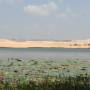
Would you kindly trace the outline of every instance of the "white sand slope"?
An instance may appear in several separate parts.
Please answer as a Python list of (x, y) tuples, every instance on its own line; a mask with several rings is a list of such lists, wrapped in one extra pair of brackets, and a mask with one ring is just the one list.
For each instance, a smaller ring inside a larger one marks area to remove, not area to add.
[(64, 41), (66, 40), (62, 41), (24, 41), (20, 40), (22, 41), (18, 40), (12, 40), (4, 39), (0, 39), (0, 47), (16, 48), (24, 48), (35, 47), (39, 47), (44, 48), (48, 47), (48, 48), (52, 47), (59, 48), (57, 47), (64, 48), (90, 48), (90, 39), (82, 40), (71, 40), (67, 41), (69, 40)]

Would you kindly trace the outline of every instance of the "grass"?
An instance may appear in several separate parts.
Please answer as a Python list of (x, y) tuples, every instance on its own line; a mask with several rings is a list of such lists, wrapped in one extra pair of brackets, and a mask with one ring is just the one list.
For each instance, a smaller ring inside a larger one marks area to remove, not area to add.
[(21, 83), (21, 81), (19, 80), (15, 81), (11, 83), (2, 81), (0, 81), (0, 90), (90, 90), (90, 84), (89, 86), (90, 82), (89, 77), (88, 75), (84, 76), (82, 75), (78, 75), (80, 76), (72, 77), (68, 77), (60, 78), (60, 77), (55, 79), (53, 82), (52, 78), (53, 80), (53, 77), (48, 77), (44, 78), (41, 82), (30, 81)]
[(59, 61), (61, 62), (56, 61), (44, 60), (46, 61), (38, 60), (28, 60), (26, 61), (21, 59), (15, 58), (11, 59), (5, 60), (0, 60), (0, 90), (90, 90), (90, 61), (82, 60), (69, 60), (71, 59), (64, 61)]

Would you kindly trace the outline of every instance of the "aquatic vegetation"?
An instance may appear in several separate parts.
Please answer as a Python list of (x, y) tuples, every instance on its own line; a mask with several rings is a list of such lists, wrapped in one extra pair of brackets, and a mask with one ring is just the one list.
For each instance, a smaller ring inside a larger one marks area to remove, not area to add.
[(60, 78), (50, 77), (48, 76), (43, 78), (41, 82), (38, 82), (30, 80), (31, 81), (21, 83), (21, 81), (19, 79), (14, 81), (14, 83), (13, 81), (11, 85), (9, 82), (1, 82), (0, 80), (0, 90), (90, 90), (89, 79), (89, 78), (87, 75), (86, 77), (81, 75), (78, 76), (74, 77), (67, 77), (69, 78), (65, 77), (64, 78), (58, 77)]
[(88, 60), (86, 61), (78, 59), (67, 59), (63, 61), (63, 60), (54, 61), (44, 60), (46, 61), (38, 59), (24, 60), (18, 58), (12, 59), (13, 58), (9, 58), (6, 60), (0, 60), (0, 90), (90, 90), (90, 61)]

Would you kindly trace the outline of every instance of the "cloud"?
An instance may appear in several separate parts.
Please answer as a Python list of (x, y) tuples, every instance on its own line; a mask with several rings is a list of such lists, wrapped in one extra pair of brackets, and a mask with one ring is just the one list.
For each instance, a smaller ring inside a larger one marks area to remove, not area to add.
[[(40, 16), (45, 16), (52, 15), (58, 18), (65, 18), (72, 17), (73, 18), (78, 16), (76, 12), (75, 14), (75, 12), (70, 9), (72, 8), (67, 8), (69, 7), (65, 8), (62, 12), (60, 9), (60, 6), (54, 2), (50, 2), (46, 4), (37, 5), (33, 4), (28, 5), (24, 7), (24, 12), (31, 14), (29, 15)], [(56, 1), (62, 2), (65, 0), (58, 0)]]
[(37, 5), (29, 5), (24, 7), (24, 11), (30, 14), (35, 15), (45, 16), (49, 15), (57, 10), (57, 5), (53, 2), (51, 2), (47, 4)]
[(61, 18), (72, 17), (75, 18), (73, 17), (78, 17), (78, 14), (72, 11), (71, 8), (67, 8), (62, 12), (58, 12), (56, 13), (56, 17)]

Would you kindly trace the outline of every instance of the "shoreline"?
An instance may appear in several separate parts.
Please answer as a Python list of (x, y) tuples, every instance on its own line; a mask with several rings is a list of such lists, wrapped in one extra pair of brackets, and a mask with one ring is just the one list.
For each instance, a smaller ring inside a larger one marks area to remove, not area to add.
[(27, 41), (23, 40), (25, 41), (16, 40), (2, 39), (0, 39), (0, 48), (75, 48), (79, 49), (80, 48), (90, 48), (90, 39), (82, 40), (67, 40), (53, 41), (54, 40), (48, 41), (38, 41), (40, 40), (36, 41), (31, 41), (27, 40), (29, 41), (25, 40)]
[(64, 48), (60, 47), (24, 47), (26, 48), (22, 47), (24, 48), (16, 47), (0, 47), (0, 49), (6, 49), (4, 48), (9, 49), (90, 49), (90, 47), (88, 48), (68, 48), (62, 47)]

